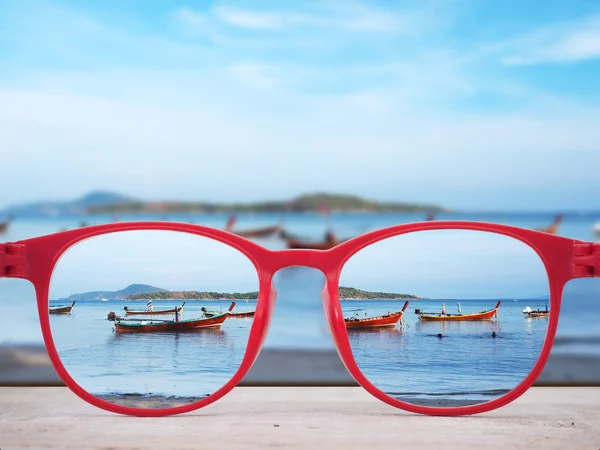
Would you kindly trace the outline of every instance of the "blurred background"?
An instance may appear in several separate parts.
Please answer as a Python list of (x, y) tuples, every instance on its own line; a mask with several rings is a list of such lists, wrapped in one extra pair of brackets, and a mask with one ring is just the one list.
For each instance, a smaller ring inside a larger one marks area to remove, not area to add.
[[(163, 220), (201, 224), (235, 231), (271, 248), (329, 247), (345, 239), (386, 226), (424, 220), (460, 219), (505, 223), (589, 241), (600, 240), (600, 207), (599, 203), (600, 123), (600, 5), (594, 2), (547, 1), (484, 3), (472, 1), (330, 1), (301, 3), (214, 1), (6, 1), (0, 3), (0, 241), (8, 242), (77, 227), (118, 221)], [(315, 274), (300, 270), (281, 277), (289, 286), (280, 299), (266, 347), (283, 349), (332, 350), (318, 295), (306, 286), (320, 283)], [(585, 379), (599, 363), (600, 279), (580, 279), (568, 284), (553, 357), (574, 357), (584, 365), (562, 378)], [(33, 288), (23, 280), (0, 279), (0, 306), (11, 313), (1, 317), (0, 344), (4, 350), (42, 345)], [(312, 319), (311, 326), (294, 328), (281, 319), (296, 309)], [(575, 367), (573, 360), (563, 359), (560, 367)]]

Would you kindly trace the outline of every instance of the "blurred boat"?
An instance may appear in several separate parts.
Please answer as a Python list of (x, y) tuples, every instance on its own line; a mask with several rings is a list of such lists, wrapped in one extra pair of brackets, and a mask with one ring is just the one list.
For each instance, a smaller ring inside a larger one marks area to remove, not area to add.
[(127, 315), (153, 315), (170, 314), (174, 314), (182, 311), (186, 302), (184, 302), (181, 306), (169, 309), (164, 309), (142, 310), (132, 310), (125, 306), (124, 309)]
[(49, 307), (49, 313), (52, 314), (70, 314), (76, 302), (77, 301), (73, 301), (72, 305), (68, 306), (66, 306), (58, 305), (53, 307)]
[(129, 319), (117, 318), (115, 321), (115, 331), (120, 333), (135, 332), (175, 332), (196, 331), (209, 328), (220, 328), (226, 319), (230, 317), (230, 313), (236, 304), (233, 302), (228, 311), (210, 318), (183, 320), (179, 321), (176, 314), (176, 320), (141, 319)]
[(562, 214), (558, 214), (555, 218), (554, 222), (548, 227), (544, 228), (536, 228), (537, 231), (539, 231), (551, 234), (558, 234), (558, 229), (563, 220), (563, 216)]
[(236, 221), (237, 220), (235, 216), (231, 216), (228, 221), (226, 225), (225, 230), (236, 235), (247, 238), (264, 238), (273, 236), (279, 232), (281, 228), (280, 224), (275, 225), (252, 229), (242, 230), (233, 230), (233, 227)]
[(269, 226), (261, 228), (247, 230), (233, 231), (229, 231), (239, 236), (247, 238), (265, 238), (273, 236), (278, 233), (280, 229), (280, 225), (276, 225), (272, 226)]
[(9, 226), (13, 219), (13, 216), (9, 216), (5, 221), (1, 221), (0, 224), (0, 234), (6, 233), (8, 230)]
[(325, 235), (325, 239), (322, 241), (306, 241), (292, 237), (284, 232), (280, 234), (286, 242), (288, 249), (309, 249), (326, 250), (330, 249), (334, 247), (343, 241), (337, 239), (334, 233), (328, 230)]
[(497, 305), (492, 309), (483, 312), (462, 314), (463, 313), (453, 314), (426, 314), (424, 313), (420, 314), (420, 319), (426, 321), (457, 321), (480, 320), (488, 320), (498, 316), (497, 312), (502, 302), (498, 301)]
[(600, 239), (600, 222), (599, 222), (594, 225), (593, 230), (595, 234), (597, 239)]
[(406, 301), (401, 311), (373, 317), (364, 319), (355, 317), (344, 319), (347, 330), (348, 329), (378, 328), (381, 327), (395, 327), (399, 321), (402, 321), (403, 314), (410, 302)]

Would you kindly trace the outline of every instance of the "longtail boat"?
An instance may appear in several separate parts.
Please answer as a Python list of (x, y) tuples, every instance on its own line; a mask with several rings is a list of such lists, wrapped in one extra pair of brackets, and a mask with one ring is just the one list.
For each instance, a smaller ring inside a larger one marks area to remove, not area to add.
[(427, 314), (423, 313), (419, 315), (421, 320), (438, 321), (458, 321), (481, 320), (488, 320), (494, 317), (498, 317), (498, 309), (502, 302), (498, 301), (497, 305), (492, 309), (482, 312), (462, 314), (463, 313), (453, 314)]
[(73, 303), (69, 306), (63, 306), (61, 305), (53, 307), (51, 305), (49, 308), (49, 313), (52, 314), (70, 314), (76, 302), (77, 301), (73, 301)]
[(183, 320), (160, 320), (151, 318), (147, 320), (141, 319), (127, 319), (117, 318), (115, 321), (115, 331), (119, 333), (136, 332), (172, 332), (197, 331), (202, 329), (215, 328), (219, 328), (229, 316), (231, 311), (235, 305), (234, 301), (228, 311), (222, 314), (217, 315), (210, 318)]
[[(243, 311), (241, 312), (230, 312), (230, 318), (247, 318), (252, 317), (255, 315), (255, 311)], [(202, 307), (201, 310), (203, 312), (205, 317), (213, 317), (217, 315), (222, 314), (222, 312), (216, 311), (207, 310), (205, 307)]]
[(532, 318), (549, 317), (550, 313), (550, 311), (542, 311), (538, 312), (536, 311), (534, 312), (528, 313), (528, 317)]
[(523, 313), (527, 315), (527, 317), (534, 318), (545, 317), (549, 317), (550, 313), (550, 311), (546, 305), (546, 310), (540, 310), (538, 305), (538, 310), (534, 310), (528, 306), (523, 310)]
[(182, 311), (186, 302), (184, 302), (181, 306), (169, 309), (164, 309), (142, 310), (130, 310), (125, 305), (124, 309), (127, 315), (152, 315), (173, 314), (178, 313)]
[(406, 301), (401, 311), (368, 318), (361, 318), (353, 317), (344, 319), (345, 323), (347, 329), (360, 329), (367, 328), (390, 327), (395, 327), (399, 321), (402, 322), (403, 315), (410, 302)]

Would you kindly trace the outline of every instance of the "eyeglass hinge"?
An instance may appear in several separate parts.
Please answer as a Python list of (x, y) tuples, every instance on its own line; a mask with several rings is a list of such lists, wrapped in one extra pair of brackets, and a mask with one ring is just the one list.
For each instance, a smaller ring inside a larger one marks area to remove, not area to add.
[(0, 243), (0, 277), (14, 277), (18, 278), (26, 276), (26, 247), (24, 244)]
[(574, 249), (574, 256), (573, 260), (574, 266), (574, 277), (600, 277), (600, 243), (583, 243), (581, 244), (575, 244)]

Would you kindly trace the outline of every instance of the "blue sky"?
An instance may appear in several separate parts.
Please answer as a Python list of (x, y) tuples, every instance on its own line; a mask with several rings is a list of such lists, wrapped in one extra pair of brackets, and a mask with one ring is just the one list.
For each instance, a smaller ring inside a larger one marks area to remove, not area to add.
[[(340, 278), (340, 285), (380, 292), (408, 293), (433, 298), (523, 298), (536, 297), (549, 293), (548, 277), (542, 262), (534, 250), (521, 242), (503, 235), (461, 230), (445, 230), (403, 234), (369, 246), (352, 256), (344, 266)], [(90, 238), (72, 247), (61, 257), (52, 275), (51, 298), (55, 299), (79, 293), (101, 290), (120, 290), (133, 283), (147, 284), (169, 290), (203, 290), (221, 292), (252, 292), (258, 290), (258, 276), (252, 263), (245, 255), (222, 243), (191, 234), (152, 230), (114, 233)], [(283, 290), (287, 289), (286, 275), (282, 273)], [(319, 276), (315, 286), (325, 281)], [(436, 277), (432, 283), (432, 272)]]
[(317, 2), (233, 1), (1, 1), (0, 5), (0, 155), (3, 174), (0, 205), (43, 199), (70, 199), (93, 189), (110, 189), (143, 198), (236, 201), (286, 198), (305, 192), (325, 190), (358, 194), (381, 200), (420, 201), (456, 208), (515, 209), (598, 209), (600, 146), (600, 4), (596, 1), (483, 2), (474, 0), (446, 1), (321, 1)]
[[(136, 231), (108, 234), (88, 239), (72, 247), (62, 256), (53, 271), (50, 298), (55, 299), (66, 297), (74, 293), (82, 293), (100, 290), (120, 290), (134, 283), (147, 284), (169, 290), (193, 290), (202, 289), (215, 292), (251, 292), (258, 291), (258, 275), (252, 262), (241, 252), (220, 242), (190, 234), (164, 231)], [(164, 259), (167, 254), (171, 263), (165, 266)]]

